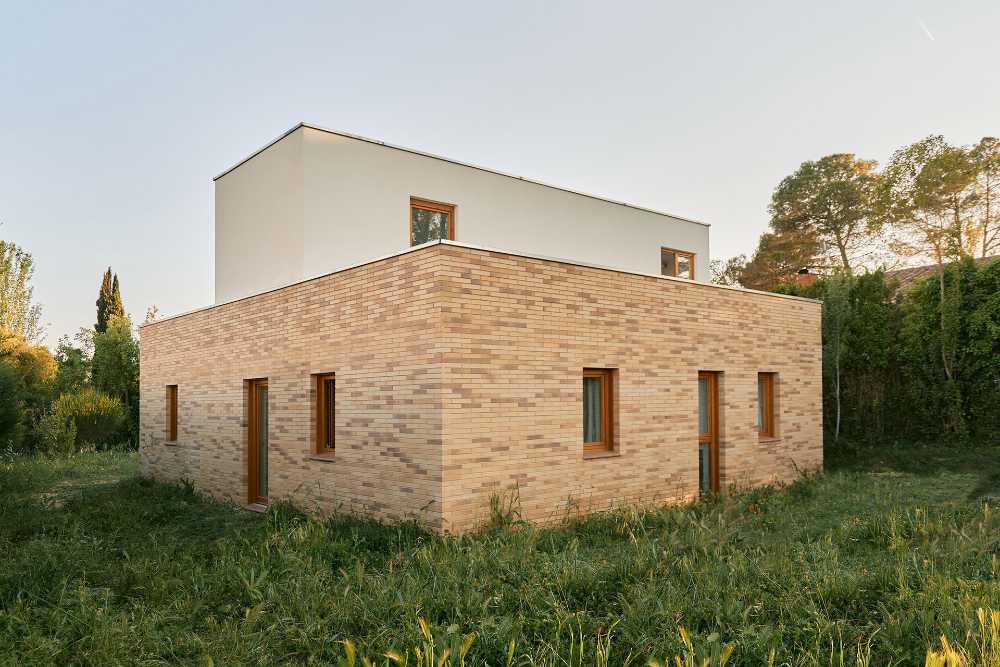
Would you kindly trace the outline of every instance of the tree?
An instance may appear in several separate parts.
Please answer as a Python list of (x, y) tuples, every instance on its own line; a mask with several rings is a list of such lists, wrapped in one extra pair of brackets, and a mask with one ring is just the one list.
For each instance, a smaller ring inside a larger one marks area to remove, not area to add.
[(117, 274), (113, 274), (109, 266), (102, 278), (102, 283), (96, 303), (97, 309), (97, 321), (94, 328), (95, 332), (102, 333), (106, 331), (108, 324), (112, 318), (124, 316), (124, 310), (120, 292), (119, 282)]
[(716, 259), (711, 261), (710, 267), (711, 271), (711, 282), (715, 284), (733, 286), (742, 284), (742, 275), (748, 262), (747, 258), (745, 254), (741, 254), (725, 260)]
[(825, 281), (825, 293), (822, 306), (822, 335), (823, 367), (833, 394), (835, 414), (834, 437), (838, 440), (841, 431), (842, 411), (841, 390), (842, 364), (847, 351), (845, 341), (851, 310), (850, 297), (851, 277), (847, 271), (838, 271)]
[(0, 329), (0, 363), (13, 371), (14, 383), (5, 390), (6, 395), (0, 399), (15, 407), (17, 414), (17, 425), (14, 431), (8, 434), (8, 443), (21, 446), (23, 440), (28, 436), (27, 446), (34, 446), (35, 427), (53, 399), (53, 390), (57, 367), (56, 361), (46, 347), (39, 345), (32, 345), (17, 333), (4, 329)]
[(62, 336), (56, 349), (55, 357), (58, 367), (55, 385), (56, 396), (80, 391), (87, 383), (90, 371), (90, 360), (83, 349), (73, 346), (68, 336)]
[(104, 332), (95, 333), (91, 375), (94, 388), (113, 397), (119, 398), (130, 416), (129, 426), (130, 434), (134, 436), (137, 432), (138, 410), (138, 393), (139, 355), (138, 344), (133, 336), (131, 322), (126, 316), (115, 316), (110, 319)]
[(821, 244), (811, 232), (799, 230), (779, 233), (770, 232), (763, 234), (759, 240), (757, 250), (741, 271), (740, 282), (744, 287), (770, 291), (779, 285), (792, 281), (800, 269), (815, 266), (815, 261)]
[(0, 326), (32, 343), (38, 342), (45, 330), (40, 323), (41, 306), (33, 303), (33, 288), (30, 283), (34, 272), (34, 263), (31, 254), (12, 243), (0, 240)]
[(835, 266), (848, 270), (855, 268), (858, 260), (870, 251), (872, 240), (881, 225), (875, 209), (878, 179), (875, 161), (857, 159), (853, 154), (841, 153), (802, 163), (796, 172), (781, 181), (772, 196), (770, 207), (772, 231), (781, 234), (793, 233), (814, 237), (818, 243), (817, 249), (824, 255), (810, 264), (822, 269)]
[(975, 181), (976, 195), (979, 207), (979, 218), (978, 233), (980, 240), (979, 250), (981, 258), (1000, 252), (1000, 139), (993, 137), (985, 137), (971, 149), (971, 157), (975, 165), (976, 176)]
[(958, 324), (954, 316), (960, 307), (953, 300), (960, 297), (957, 275), (952, 283), (955, 287), (950, 293), (946, 290), (945, 267), (947, 263), (972, 254), (977, 236), (975, 227), (969, 223), (978, 197), (973, 187), (976, 177), (976, 165), (969, 151), (948, 145), (941, 136), (931, 136), (895, 152), (885, 171), (880, 193), (880, 207), (884, 220), (891, 223), (899, 235), (895, 246), (904, 254), (931, 256), (937, 264), (939, 295), (939, 325), (942, 338), (941, 353), (944, 370), (948, 383), (954, 383), (957, 375), (954, 332)]

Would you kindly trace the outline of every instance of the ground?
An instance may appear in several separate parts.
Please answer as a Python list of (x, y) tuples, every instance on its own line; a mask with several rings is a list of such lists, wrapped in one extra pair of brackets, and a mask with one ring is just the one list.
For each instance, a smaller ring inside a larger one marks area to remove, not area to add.
[(468, 640), (466, 664), (507, 664), (512, 649), (514, 664), (623, 664), (631, 654), (637, 666), (687, 652), (678, 626), (686, 627), (700, 656), (733, 645), (731, 664), (765, 664), (773, 649), (777, 665), (923, 664), (928, 647), (938, 647), (942, 634), (974, 650), (978, 608), (1000, 609), (1000, 446), (949, 443), (828, 451), (828, 471), (782, 488), (759, 489), (689, 506), (642, 512), (626, 509), (548, 529), (519, 524), (513, 500), (498, 503), (493, 524), (474, 535), (439, 537), (410, 524), (390, 526), (345, 517), (317, 523), (282, 505), (263, 516), (205, 499), (189, 487), (156, 483), (136, 477), (136, 455), (126, 452), (87, 453), (57, 460), (7, 455), (0, 463), (0, 664), (45, 664), (346, 664), (351, 649), (382, 661), (391, 649), (414, 661), (413, 647), (458, 653)]

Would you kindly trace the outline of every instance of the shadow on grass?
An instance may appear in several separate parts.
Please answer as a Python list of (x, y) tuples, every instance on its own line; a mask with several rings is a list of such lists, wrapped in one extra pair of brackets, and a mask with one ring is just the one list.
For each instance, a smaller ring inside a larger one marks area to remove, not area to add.
[(882, 445), (843, 441), (838, 444), (826, 443), (824, 452), (827, 472), (846, 472), (871, 473), (876, 475), (901, 474), (922, 477), (937, 477), (943, 474), (968, 476), (976, 480), (965, 497), (971, 500), (986, 497), (1000, 496), (1000, 441), (957, 439), (949, 442), (921, 443), (889, 443)]

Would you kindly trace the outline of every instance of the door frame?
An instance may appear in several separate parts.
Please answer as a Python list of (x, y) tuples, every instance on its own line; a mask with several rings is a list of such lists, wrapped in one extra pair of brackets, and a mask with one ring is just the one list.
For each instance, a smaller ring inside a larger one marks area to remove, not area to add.
[(247, 381), (247, 460), (248, 464), (247, 475), (247, 496), (249, 504), (267, 504), (268, 498), (259, 494), (259, 473), (260, 469), (259, 446), (259, 413), (257, 397), (258, 391), (262, 389), (267, 390), (268, 382), (266, 378), (252, 379)]
[(709, 444), (709, 484), (711, 494), (720, 492), (719, 439), (719, 378), (720, 372), (712, 371), (698, 371), (698, 380), (706, 379), (708, 383), (709, 405), (709, 431), (701, 434), (699, 426), (698, 444)]

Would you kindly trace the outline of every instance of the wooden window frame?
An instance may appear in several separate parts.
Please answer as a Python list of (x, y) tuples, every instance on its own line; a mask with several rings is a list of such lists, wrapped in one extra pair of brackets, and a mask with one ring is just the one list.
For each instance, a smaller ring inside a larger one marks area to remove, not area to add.
[(334, 385), (334, 416), (336, 412), (336, 373), (324, 373), (314, 375), (315, 403), (316, 414), (315, 419), (315, 440), (314, 453), (318, 455), (335, 455), (335, 440), (336, 434), (335, 423), (328, 423), (326, 411), (327, 390), (327, 383), (332, 381)]
[(615, 405), (615, 369), (584, 368), (582, 378), (594, 377), (601, 380), (601, 399), (602, 421), (601, 426), (602, 440), (593, 442), (583, 442), (584, 456), (605, 454), (615, 452), (615, 419), (614, 415)]
[[(661, 247), (661, 275), (667, 275), (662, 273), (662, 257), (663, 253), (668, 252), (675, 254), (674, 269), (674, 273), (672, 277), (691, 280), (695, 280), (695, 260), (696, 256), (695, 253), (690, 252), (667, 247)], [(691, 278), (683, 278), (677, 275), (677, 268), (679, 263), (676, 258), (681, 255), (688, 257), (690, 262), (691, 272)]]
[(763, 404), (760, 411), (762, 423), (757, 425), (758, 433), (760, 439), (773, 439), (777, 438), (775, 400), (775, 385), (776, 373), (770, 372), (759, 372), (757, 377), (758, 379), (758, 400), (760, 400), (760, 385), (763, 381)]
[(245, 380), (247, 407), (246, 413), (247, 417), (247, 480), (248, 504), (268, 504), (268, 498), (259, 494), (259, 462), (258, 439), (259, 419), (257, 393), (260, 389), (268, 390), (268, 378), (257, 378), (255, 379)]
[(416, 208), (449, 214), (448, 240), (455, 241), (456, 215), (456, 205), (411, 196), (409, 210), (409, 247), (414, 247), (413, 239), (413, 209)]
[(708, 413), (708, 432), (702, 432), (699, 424), (698, 444), (708, 444), (710, 453), (709, 464), (709, 485), (711, 494), (718, 493), (721, 487), (720, 480), (720, 443), (719, 432), (720, 428), (719, 415), (719, 381), (721, 373), (714, 371), (698, 371), (698, 378), (699, 382), (703, 379), (707, 381), (709, 398)]
[(166, 385), (166, 442), (175, 443), (178, 437), (178, 385), (173, 384), (171, 385)]

